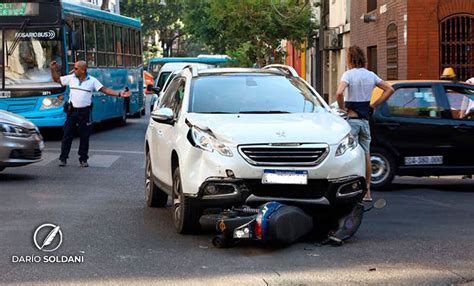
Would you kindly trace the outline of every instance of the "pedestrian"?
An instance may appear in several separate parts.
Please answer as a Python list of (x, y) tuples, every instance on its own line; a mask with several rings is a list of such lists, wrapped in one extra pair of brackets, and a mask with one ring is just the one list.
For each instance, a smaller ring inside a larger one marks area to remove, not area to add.
[[(389, 98), (394, 92), (393, 88), (374, 73), (365, 69), (366, 59), (364, 53), (360, 47), (356, 46), (351, 46), (347, 51), (347, 62), (348, 70), (343, 74), (336, 93), (336, 96), (339, 108), (346, 111), (348, 116), (348, 122), (351, 127), (351, 133), (356, 139), (365, 152), (367, 191), (363, 201), (372, 201), (370, 189), (371, 175), (370, 145), (371, 139), (369, 120), (370, 112)], [(371, 104), (371, 98), (373, 90), (376, 86), (383, 90), (382, 95)], [(344, 92), (347, 87), (347, 98), (344, 100)]]
[(81, 167), (88, 167), (88, 155), (92, 105), (92, 91), (99, 91), (110, 96), (121, 97), (130, 97), (130, 91), (122, 91), (118, 92), (103, 86), (98, 80), (87, 73), (87, 65), (85, 61), (79, 61), (74, 64), (74, 73), (66, 76), (59, 76), (58, 71), (57, 62), (53, 60), (50, 64), (50, 68), (52, 79), (63, 86), (69, 86), (69, 102), (65, 103), (66, 107), (67, 117), (64, 126), (64, 132), (61, 147), (61, 153), (59, 159), (60, 163), (59, 166), (66, 166), (74, 135), (76, 128), (78, 129), (80, 140), (78, 155)]

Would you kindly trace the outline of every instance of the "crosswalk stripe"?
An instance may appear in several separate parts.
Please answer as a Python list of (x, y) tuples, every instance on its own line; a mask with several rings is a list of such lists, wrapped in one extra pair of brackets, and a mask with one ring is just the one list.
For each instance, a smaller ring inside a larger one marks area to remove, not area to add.
[(44, 152), (42, 155), (43, 160), (39, 162), (34, 164), (34, 165), (41, 166), (45, 166), (47, 165), (59, 157), (59, 153), (54, 153)]
[(114, 155), (93, 155), (89, 158), (88, 162), (90, 167), (108, 168), (120, 158), (120, 156)]

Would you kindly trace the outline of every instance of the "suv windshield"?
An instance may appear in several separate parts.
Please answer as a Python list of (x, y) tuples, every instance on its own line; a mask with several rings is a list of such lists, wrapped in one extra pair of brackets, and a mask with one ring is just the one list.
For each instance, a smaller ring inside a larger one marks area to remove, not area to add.
[(60, 36), (59, 29), (53, 28), (44, 28), (40, 30), (32, 30), (28, 29), (22, 33), (17, 30), (4, 30), (4, 40), (5, 44), (4, 53), (5, 57), (4, 61), (5, 65), (5, 88), (12, 89), (38, 88), (57, 87), (60, 85), (52, 81), (49, 68), (49, 63), (54, 60), (58, 63), (58, 67), (63, 71), (63, 64), (62, 41), (60, 41)]
[(297, 78), (291, 78), (279, 75), (257, 74), (228, 74), (226, 75), (219, 75), (203, 76), (193, 80), (189, 108), (189, 112), (200, 113), (311, 113), (325, 110), (322, 104), (309, 88), (305, 85), (303, 81)]

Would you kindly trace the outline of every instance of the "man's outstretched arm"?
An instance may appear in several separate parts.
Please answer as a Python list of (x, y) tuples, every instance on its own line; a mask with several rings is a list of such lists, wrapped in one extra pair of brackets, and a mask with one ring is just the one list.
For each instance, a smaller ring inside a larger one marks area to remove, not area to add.
[(131, 93), (130, 91), (115, 91), (106, 87), (103, 87), (99, 89), (99, 91), (105, 94), (110, 96), (121, 97), (130, 97)]

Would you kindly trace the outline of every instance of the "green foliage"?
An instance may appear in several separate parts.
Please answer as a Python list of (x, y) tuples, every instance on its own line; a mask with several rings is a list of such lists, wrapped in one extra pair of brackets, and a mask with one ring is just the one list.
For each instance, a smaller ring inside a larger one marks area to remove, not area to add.
[(297, 4), (305, 1), (285, 0), (202, 0), (184, 0), (184, 14), (183, 21), (185, 25), (185, 31), (210, 47), (213, 52), (220, 54), (226, 53), (235, 56), (238, 63), (247, 66), (255, 63), (260, 66), (273, 62), (281, 62), (284, 54), (280, 47), (282, 40), (290, 40), (297, 46), (313, 35), (318, 26), (311, 19), (311, 11), (309, 5)]
[[(154, 37), (155, 33), (159, 34), (161, 44), (162, 48), (166, 42), (166, 48), (165, 53), (170, 48), (172, 43), (177, 37), (181, 36), (182, 23), (178, 20), (181, 18), (183, 10), (183, 0), (167, 0), (165, 5), (160, 5), (160, 0), (125, 0), (121, 2), (121, 13), (124, 15), (140, 19), (142, 23), (142, 34), (144, 38)], [(144, 46), (145, 52), (157, 51), (159, 46)]]

